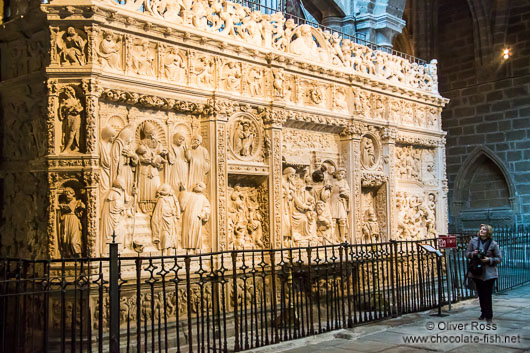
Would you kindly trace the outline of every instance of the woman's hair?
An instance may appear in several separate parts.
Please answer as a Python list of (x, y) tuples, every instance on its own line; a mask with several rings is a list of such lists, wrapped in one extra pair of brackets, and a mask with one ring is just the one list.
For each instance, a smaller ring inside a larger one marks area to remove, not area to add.
[(481, 224), (477, 233), (478, 236), (480, 232), (480, 230), (483, 226), (486, 227), (487, 231), (487, 238), (490, 238), (491, 240), (493, 233), (493, 227), (491, 225), (485, 224)]

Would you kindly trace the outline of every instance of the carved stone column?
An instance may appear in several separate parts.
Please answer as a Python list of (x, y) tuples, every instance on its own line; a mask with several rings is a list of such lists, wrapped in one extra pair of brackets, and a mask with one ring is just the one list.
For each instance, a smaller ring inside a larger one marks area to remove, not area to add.
[(98, 89), (97, 80), (90, 78), (92, 79), (83, 79), (82, 84), (83, 91), (85, 95), (86, 111), (86, 154), (96, 154), (97, 152), (96, 148), (98, 139), (97, 132), (99, 130), (97, 126), (98, 124)]
[(227, 122), (233, 106), (230, 102), (217, 99), (214, 97), (209, 103), (209, 111), (205, 114), (201, 120), (201, 131), (205, 145), (210, 153), (210, 162), (211, 166), (208, 187), (210, 197), (209, 198), (212, 210), (209, 224), (212, 250), (228, 250), (229, 244), (226, 243), (227, 239), (227, 193), (228, 185), (227, 162)]
[(47, 112), (47, 120), (46, 120), (48, 144), (47, 145), (47, 154), (50, 155), (56, 154), (55, 148), (56, 142), (55, 143), (56, 132), (55, 134), (56, 125), (55, 121), (56, 117), (56, 113), (58, 108), (59, 94), (57, 84), (57, 80), (53, 79), (49, 79), (47, 82), (48, 95)]
[(435, 156), (436, 175), (438, 180), (440, 180), (438, 188), (438, 196), (436, 202), (436, 228), (439, 234), (448, 234), (448, 182), (446, 172), (446, 157), (445, 144), (446, 142), (445, 137), (440, 139), (439, 143), (436, 149)]
[(97, 236), (99, 235), (98, 226), (98, 217), (99, 211), (98, 204), (99, 194), (98, 190), (100, 177), (99, 170), (93, 168), (83, 171), (83, 181), (85, 186), (87, 203), (86, 206), (86, 228), (87, 226), (86, 235), (86, 253), (89, 257), (93, 257), (97, 256), (98, 243)]
[(271, 248), (278, 248), (283, 246), (282, 221), (282, 213), (283, 215), (282, 204), (283, 195), (282, 186), (282, 175), (283, 171), (282, 164), (282, 128), (287, 119), (286, 111), (280, 110), (276, 110), (272, 108), (268, 108), (262, 113), (262, 117), (265, 128), (265, 135), (270, 141), (269, 168), (269, 194), (270, 236)]
[(387, 229), (388, 229), (387, 239), (390, 240), (395, 239), (397, 234), (396, 205), (396, 191), (397, 185), (396, 180), (397, 176), (396, 171), (396, 162), (395, 141), (397, 137), (397, 130), (394, 128), (384, 128), (382, 131), (381, 136), (383, 143), (383, 148), (384, 172), (388, 176), (387, 191), (388, 198), (387, 203), (388, 225)]
[(348, 216), (348, 230), (347, 241), (351, 243), (356, 243), (362, 238), (361, 190), (362, 175), (360, 172), (361, 168), (360, 151), (360, 144), (362, 133), (362, 128), (361, 124), (357, 122), (353, 122), (352, 124), (344, 129), (341, 134), (341, 143), (340, 147), (343, 161), (347, 174), (347, 181), (350, 186), (351, 191), (350, 200), (350, 212)]

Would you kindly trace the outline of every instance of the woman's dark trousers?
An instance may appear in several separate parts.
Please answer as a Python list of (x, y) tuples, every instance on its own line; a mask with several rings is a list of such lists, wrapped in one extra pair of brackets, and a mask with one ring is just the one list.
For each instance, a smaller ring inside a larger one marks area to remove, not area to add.
[(484, 281), (479, 279), (474, 279), (476, 286), (477, 293), (479, 297), (480, 304), (482, 316), (487, 320), (491, 320), (493, 316), (492, 309), (492, 296), (493, 288), (496, 278), (495, 278)]

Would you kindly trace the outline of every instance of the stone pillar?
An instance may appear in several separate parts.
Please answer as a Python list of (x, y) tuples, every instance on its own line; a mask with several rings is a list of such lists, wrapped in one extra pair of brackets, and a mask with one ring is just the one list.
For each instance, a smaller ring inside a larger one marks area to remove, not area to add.
[(384, 172), (388, 177), (388, 182), (386, 186), (387, 190), (387, 223), (388, 221), (387, 230), (388, 232), (386, 240), (391, 240), (396, 238), (397, 231), (396, 208), (396, 193), (397, 185), (396, 180), (397, 176), (396, 171), (396, 162), (395, 141), (397, 137), (397, 130), (394, 128), (384, 128), (381, 134), (383, 148), (382, 155), (384, 166)]
[(282, 209), (283, 200), (282, 181), (283, 170), (282, 165), (282, 127), (287, 118), (285, 111), (281, 110), (275, 110), (272, 108), (268, 108), (262, 113), (262, 117), (265, 128), (265, 135), (270, 141), (269, 166), (269, 196), (270, 238), (271, 248), (278, 248), (283, 246), (282, 221), (283, 210)]
[(447, 196), (448, 192), (448, 182), (446, 172), (446, 163), (445, 138), (441, 138), (435, 152), (435, 156), (436, 176), (439, 181), (438, 192), (436, 203), (436, 229), (439, 234), (448, 234), (448, 200)]
[(360, 144), (362, 133), (362, 127), (360, 123), (354, 122), (342, 131), (341, 136), (341, 146), (340, 146), (342, 157), (347, 173), (347, 180), (351, 190), (350, 201), (350, 212), (348, 216), (348, 236), (347, 241), (351, 243), (357, 243), (362, 236), (361, 194), (362, 194), (361, 186), (362, 180), (360, 154)]
[(210, 170), (207, 187), (210, 204), (211, 212), (209, 223), (209, 230), (212, 250), (229, 250), (231, 244), (227, 244), (227, 191), (228, 185), (227, 162), (227, 122), (231, 111), (229, 103), (218, 99), (214, 97), (209, 103), (210, 110), (201, 120), (200, 126), (204, 147), (208, 149), (210, 156)]

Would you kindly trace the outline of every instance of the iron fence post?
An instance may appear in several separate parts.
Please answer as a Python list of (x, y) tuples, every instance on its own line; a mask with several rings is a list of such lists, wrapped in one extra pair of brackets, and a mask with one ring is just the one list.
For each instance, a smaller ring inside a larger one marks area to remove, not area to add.
[[(237, 264), (237, 253), (234, 249), (231, 254), (232, 256), (232, 263), (233, 281), (232, 286), (233, 284), (233, 292), (232, 297), (234, 309), (234, 322), (235, 336), (234, 351), (236, 352), (240, 351), (239, 333), (238, 312), (237, 284), (237, 276), (236, 272)], [(244, 257), (244, 252), (243, 255)]]
[(110, 256), (109, 261), (110, 272), (109, 283), (110, 311), (109, 318), (110, 326), (110, 330), (109, 334), (110, 340), (109, 344), (111, 353), (120, 353), (120, 314), (119, 291), (119, 271), (118, 248), (118, 243), (115, 242), (115, 235), (113, 235), (113, 241), (109, 245), (109, 252)]
[(391, 269), (390, 273), (391, 287), (392, 285), (391, 292), (392, 303), (391, 308), (391, 317), (398, 317), (398, 312), (396, 294), (399, 289), (399, 282), (397, 270), (397, 264), (395, 263), (397, 254), (397, 240), (390, 240), (390, 257)]

